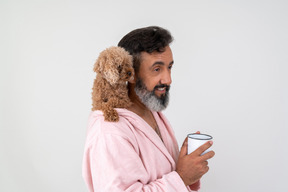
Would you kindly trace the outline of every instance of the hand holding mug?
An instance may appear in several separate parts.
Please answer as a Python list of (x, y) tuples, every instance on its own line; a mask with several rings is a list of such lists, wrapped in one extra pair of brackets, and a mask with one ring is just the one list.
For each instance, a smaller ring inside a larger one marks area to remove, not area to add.
[[(193, 145), (193, 148), (197, 148), (194, 151), (187, 155), (188, 147), (188, 141), (189, 137), (186, 138), (181, 148), (178, 161), (176, 167), (176, 171), (180, 176), (185, 184), (188, 185), (195, 183), (200, 180), (203, 175), (207, 173), (209, 169), (207, 160), (212, 158), (215, 154), (214, 151), (208, 151), (210, 152), (206, 151), (212, 146), (213, 142), (211, 141), (212, 137), (210, 135), (211, 139), (209, 140), (205, 140), (204, 142), (201, 140), (204, 144), (199, 146)], [(191, 148), (188, 150), (192, 151), (193, 149)], [(198, 138), (201, 136), (197, 137)]]

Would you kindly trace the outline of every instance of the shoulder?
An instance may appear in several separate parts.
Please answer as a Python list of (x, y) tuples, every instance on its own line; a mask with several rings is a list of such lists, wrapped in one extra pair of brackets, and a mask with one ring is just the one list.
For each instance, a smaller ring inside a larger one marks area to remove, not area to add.
[(134, 127), (126, 117), (122, 115), (119, 115), (119, 121), (117, 122), (111, 122), (105, 121), (103, 114), (101, 111), (92, 111), (90, 115), (88, 120), (87, 141), (88, 142), (92, 142), (100, 138), (104, 138), (108, 136), (111, 137), (111, 136), (116, 137), (120, 137), (126, 140), (134, 140), (135, 137), (134, 132)]

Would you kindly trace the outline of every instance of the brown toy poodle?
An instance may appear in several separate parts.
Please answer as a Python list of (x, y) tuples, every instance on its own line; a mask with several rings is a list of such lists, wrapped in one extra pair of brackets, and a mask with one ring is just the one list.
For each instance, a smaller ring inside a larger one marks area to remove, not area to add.
[(133, 60), (131, 55), (124, 49), (120, 47), (110, 47), (100, 53), (100, 54), (94, 65), (94, 70), (97, 74), (96, 78), (94, 82), (92, 94), (92, 102), (93, 107), (92, 110), (102, 110), (104, 115), (105, 121), (116, 122), (120, 119), (117, 112), (114, 108), (126, 108), (130, 106), (131, 102), (128, 95), (127, 81), (132, 80), (134, 77)]

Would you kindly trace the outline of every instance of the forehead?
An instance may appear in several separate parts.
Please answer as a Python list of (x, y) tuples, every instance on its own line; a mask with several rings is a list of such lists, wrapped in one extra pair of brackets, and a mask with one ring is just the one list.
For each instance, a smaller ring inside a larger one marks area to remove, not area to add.
[(159, 52), (155, 51), (151, 53), (143, 52), (141, 54), (141, 64), (140, 68), (143, 65), (152, 65), (156, 62), (161, 62), (169, 65), (172, 61), (173, 63), (173, 56), (171, 48), (168, 46), (164, 48), (164, 52)]

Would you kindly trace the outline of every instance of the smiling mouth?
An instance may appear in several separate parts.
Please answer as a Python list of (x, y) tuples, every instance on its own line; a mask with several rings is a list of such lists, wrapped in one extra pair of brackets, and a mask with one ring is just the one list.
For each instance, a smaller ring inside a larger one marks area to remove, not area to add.
[(167, 88), (163, 87), (161, 88), (156, 88), (158, 89), (156, 90), (163, 91)]
[(163, 85), (159, 85), (155, 86), (154, 91), (158, 91), (164, 93), (164, 92), (168, 92), (170, 87), (168, 86), (170, 85), (161, 84)]

